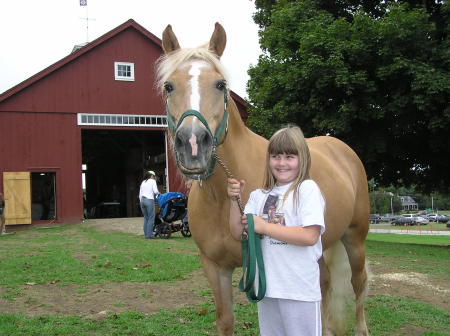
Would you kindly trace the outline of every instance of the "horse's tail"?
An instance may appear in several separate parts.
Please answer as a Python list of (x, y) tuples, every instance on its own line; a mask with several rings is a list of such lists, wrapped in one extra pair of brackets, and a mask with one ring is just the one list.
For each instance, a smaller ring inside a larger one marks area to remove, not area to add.
[[(324, 252), (324, 261), (329, 271), (330, 279), (329, 288), (323, 301), (322, 313), (324, 326), (324, 330), (332, 330), (332, 334), (338, 336), (345, 335), (346, 327), (346, 322), (349, 316), (349, 307), (355, 307), (352, 304), (354, 295), (351, 283), (351, 270), (346, 250), (341, 241), (337, 241)], [(369, 274), (367, 261), (365, 267), (368, 275)]]

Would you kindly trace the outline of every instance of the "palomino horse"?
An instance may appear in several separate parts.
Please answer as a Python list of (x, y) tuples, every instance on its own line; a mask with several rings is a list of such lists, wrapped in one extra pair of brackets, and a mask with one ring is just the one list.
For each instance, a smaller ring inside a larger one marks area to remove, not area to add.
[[(234, 103), (229, 94), (224, 70), (219, 61), (226, 44), (226, 34), (221, 25), (216, 23), (214, 32), (207, 46), (191, 49), (181, 49), (170, 25), (164, 30), (162, 42), (165, 54), (158, 62), (157, 84), (165, 95), (169, 132), (179, 170), (184, 176), (198, 181), (193, 183), (189, 196), (188, 211), (192, 235), (199, 249), (201, 261), (213, 292), (216, 307), (217, 327), (220, 335), (234, 335), (234, 322), (231, 281), (233, 270), (242, 265), (240, 244), (231, 237), (228, 224), (229, 206), (226, 189), (227, 175), (216, 163), (225, 163), (230, 172), (237, 178), (246, 180), (246, 189), (242, 197), (244, 204), (248, 198), (249, 192), (261, 186), (268, 141), (255, 134), (245, 126)], [(351, 283), (356, 296), (356, 319), (355, 336), (368, 335), (363, 305), (367, 284), (367, 275), (365, 267), (365, 240), (368, 230), (369, 207), (366, 175), (362, 164), (356, 155), (347, 145), (332, 137), (318, 137), (308, 139), (312, 160), (311, 176), (319, 185), (326, 200), (326, 232), (322, 238), (324, 249), (329, 248), (341, 241), (347, 253), (351, 268)], [(323, 257), (320, 262), (324, 312), (327, 311), (328, 294), (334, 270)], [(337, 335), (338, 331), (328, 320), (328, 314), (324, 314), (324, 334)]]

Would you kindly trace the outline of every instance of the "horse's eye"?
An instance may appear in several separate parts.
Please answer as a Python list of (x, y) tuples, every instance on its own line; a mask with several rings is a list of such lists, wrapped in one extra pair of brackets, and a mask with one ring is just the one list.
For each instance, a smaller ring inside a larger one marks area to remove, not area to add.
[(173, 91), (173, 85), (171, 83), (167, 82), (164, 83), (164, 88), (167, 93), (169, 93)]
[(223, 91), (226, 87), (226, 81), (222, 80), (220, 82), (219, 80), (216, 84), (216, 88), (221, 91)]

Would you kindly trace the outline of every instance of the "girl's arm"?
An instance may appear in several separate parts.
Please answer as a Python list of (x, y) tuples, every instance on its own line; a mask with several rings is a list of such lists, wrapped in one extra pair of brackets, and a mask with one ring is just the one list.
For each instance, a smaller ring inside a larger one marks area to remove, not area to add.
[(240, 211), (237, 201), (237, 197), (240, 197), (245, 184), (243, 180), (239, 181), (235, 179), (228, 179), (227, 192), (230, 199), (230, 205), (229, 220), (230, 232), (232, 236), (235, 240), (240, 240), (244, 227), (242, 221), (242, 217)]
[(260, 217), (254, 215), (255, 232), (261, 234), (266, 235), (278, 240), (291, 244), (295, 245), (308, 246), (314, 245), (320, 237), (320, 225), (315, 225), (303, 227), (296, 226), (292, 227), (285, 226), (269, 223), (265, 221)]

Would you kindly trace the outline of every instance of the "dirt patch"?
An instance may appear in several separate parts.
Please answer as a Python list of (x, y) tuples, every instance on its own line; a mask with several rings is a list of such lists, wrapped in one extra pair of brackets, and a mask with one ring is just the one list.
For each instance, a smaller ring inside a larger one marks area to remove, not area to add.
[(95, 227), (96, 230), (104, 232), (114, 232), (131, 233), (141, 235), (143, 235), (143, 217), (137, 217), (133, 218), (117, 218), (103, 219), (90, 219), (84, 222), (89, 227)]
[[(145, 314), (151, 314), (157, 312), (161, 309), (176, 309), (212, 300), (211, 292), (203, 271), (199, 270), (192, 273), (188, 279), (169, 283), (136, 283), (128, 282), (86, 286), (60, 286), (56, 284), (35, 285), (31, 284), (23, 287), (24, 295), (19, 296), (15, 301), (0, 300), (0, 311), (30, 315), (53, 314), (71, 314), (90, 317), (95, 319), (107, 316), (106, 312), (136, 311)], [(407, 297), (446, 309), (450, 306), (450, 285), (447, 280), (418, 273), (402, 273), (391, 267), (379, 264), (371, 264), (372, 278), (370, 284), (369, 296), (382, 295), (402, 296)], [(124, 232), (142, 235), (142, 218), (88, 220), (85, 225), (94, 227), (98, 230), (108, 232)], [(234, 296), (236, 302), (246, 302), (245, 296), (237, 290), (237, 282), (241, 272), (235, 272), (234, 281)], [(412, 335), (420, 334), (420, 330), (405, 330), (405, 334)]]
[(0, 300), (0, 311), (7, 311), (13, 313), (20, 313), (28, 315), (55, 314), (73, 314), (92, 317), (101, 317), (105, 311), (119, 312), (126, 311), (136, 311), (146, 314), (151, 314), (157, 312), (161, 309), (177, 309), (189, 304), (195, 304), (203, 302), (202, 291), (206, 286), (202, 272), (196, 270), (189, 279), (168, 284), (142, 283), (125, 282), (86, 286), (61, 286), (49, 284), (41, 285), (28, 285), (22, 287), (24, 295), (19, 296), (14, 302)]
[(448, 310), (450, 306), (450, 285), (447, 280), (436, 276), (432, 276), (420, 273), (410, 272), (400, 272), (392, 267), (379, 264), (371, 264), (371, 269), (372, 275), (369, 290), (369, 297), (380, 295), (387, 295), (410, 298), (419, 301), (423, 302)]

